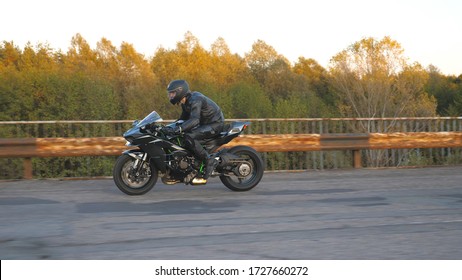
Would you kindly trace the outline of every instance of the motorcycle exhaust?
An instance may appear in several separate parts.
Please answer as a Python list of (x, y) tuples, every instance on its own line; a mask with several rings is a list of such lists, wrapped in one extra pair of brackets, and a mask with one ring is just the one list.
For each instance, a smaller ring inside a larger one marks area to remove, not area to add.
[(207, 183), (207, 180), (203, 178), (196, 178), (198, 177), (194, 178), (191, 182), (191, 185), (203, 185)]

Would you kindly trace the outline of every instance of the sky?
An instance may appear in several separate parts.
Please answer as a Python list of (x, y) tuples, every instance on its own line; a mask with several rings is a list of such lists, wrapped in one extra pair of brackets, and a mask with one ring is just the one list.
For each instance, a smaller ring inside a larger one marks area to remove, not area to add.
[(434, 65), (445, 75), (462, 75), (462, 1), (458, 0), (252, 0), (47, 0), (0, 0), (0, 41), (12, 42), (21, 49), (29, 42), (33, 45), (46, 44), (56, 50), (67, 51), (73, 36), (79, 32), (92, 48), (104, 37), (118, 48), (123, 41), (132, 44), (137, 51), (149, 58), (161, 47), (174, 50), (177, 42), (182, 41), (186, 32), (190, 31), (205, 49), (210, 49), (210, 45), (220, 37), (224, 39), (231, 51), (242, 56), (251, 51), (253, 43), (261, 39), (294, 64), (301, 57), (314, 59), (323, 67), (328, 68), (330, 59), (350, 45), (370, 36), (379, 40), (387, 36), (400, 43), (410, 63), (417, 62), (424, 66)]

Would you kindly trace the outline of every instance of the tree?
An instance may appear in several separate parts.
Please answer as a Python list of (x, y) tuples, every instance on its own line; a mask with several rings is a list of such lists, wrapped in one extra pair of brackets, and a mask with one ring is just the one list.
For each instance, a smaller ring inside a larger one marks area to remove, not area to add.
[[(265, 96), (264, 92), (258, 84), (254, 83), (247, 83), (243, 82), (238, 84), (231, 88), (229, 93), (232, 97), (232, 105), (229, 109), (232, 116), (236, 118), (252, 118), (271, 117), (271, 110), (272, 106), (270, 100)], [(224, 109), (225, 113), (228, 111)]]
[(249, 68), (251, 73), (260, 84), (264, 85), (266, 81), (267, 74), (270, 68), (279, 60), (287, 60), (280, 56), (274, 48), (266, 43), (262, 40), (257, 40), (252, 46), (252, 50), (245, 55), (245, 60)]
[[(372, 117), (435, 116), (436, 101), (424, 91), (424, 86), (428, 78), (426, 71), (418, 64), (409, 64), (403, 55), (404, 51), (397, 42), (388, 37), (384, 37), (381, 41), (371, 38), (366, 38), (353, 44), (332, 58), (330, 67), (331, 81), (339, 99), (338, 107), (343, 116), (347, 117), (374, 118)], [(363, 128), (364, 132), (371, 132), (370, 122), (366, 122)], [(388, 127), (384, 127), (384, 133), (392, 124)]]
[(110, 79), (113, 83), (119, 76), (119, 63), (117, 58), (118, 54), (117, 47), (113, 46), (112, 42), (105, 38), (102, 38), (97, 44), (96, 52), (97, 58), (97, 66), (102, 77), (105, 77), (106, 80)]
[(244, 60), (239, 55), (231, 53), (228, 46), (224, 40), (224, 39), (220, 37), (211, 45), (210, 58), (211, 58), (210, 65), (212, 82), (218, 86), (221, 90), (225, 91), (237, 83), (246, 82), (252, 81), (249, 78), (249, 72)]
[(96, 75), (97, 53), (93, 51), (88, 43), (79, 33), (78, 33), (72, 37), (71, 43), (71, 47), (69, 49), (65, 58), (65, 64), (69, 67), (69, 71), (75, 71), (77, 70), (88, 73), (91, 72)]
[(329, 78), (328, 73), (316, 60), (309, 58), (299, 57), (298, 62), (296, 62), (292, 70), (295, 74), (302, 76), (306, 81), (309, 87), (328, 105), (335, 105), (335, 98), (332, 93), (329, 89)]
[(455, 87), (454, 98), (454, 102), (448, 106), (447, 113), (450, 116), (461, 116), (462, 114), (462, 74), (457, 77), (449, 77), (453, 83), (454, 89)]
[(462, 90), (460, 81), (461, 80), (454, 76), (446, 76), (442, 74), (436, 66), (430, 65), (428, 68), (429, 79), (425, 87), (426, 90), (430, 95), (435, 97), (437, 101), (437, 113), (442, 116), (454, 115), (458, 117), (457, 107), (456, 103)]
[(123, 107), (128, 118), (138, 118), (157, 108), (155, 108), (155, 104), (162, 102), (165, 96), (163, 91), (159, 92), (158, 84), (155, 75), (151, 70), (150, 65), (145, 59), (143, 55), (138, 53), (135, 49), (132, 44), (124, 42), (121, 45), (116, 57), (118, 64), (119, 75), (117, 89), (119, 92)]
[(13, 66), (11, 67), (17, 67), (21, 54), (21, 50), (11, 42), (3, 41), (3, 43), (1, 47), (0, 48), (0, 64), (1, 68)]
[(249, 68), (250, 72), (264, 90), (274, 105), (279, 99), (286, 99), (290, 97), (291, 93), (295, 91), (295, 82), (297, 77), (293, 72), (289, 61), (283, 56), (277, 53), (275, 49), (261, 40), (259, 40), (253, 44), (251, 52), (247, 53), (245, 57), (245, 60)]
[[(341, 114), (345, 117), (368, 118), (428, 116), (436, 116), (436, 101), (424, 91), (424, 86), (428, 78), (427, 72), (418, 64), (409, 64), (403, 55), (404, 51), (397, 42), (388, 37), (384, 37), (381, 41), (371, 38), (365, 38), (353, 44), (332, 58), (330, 69), (332, 84), (338, 95), (338, 107)], [(379, 132), (386, 133), (395, 128), (396, 120), (387, 122), (378, 122), (368, 119), (360, 123), (359, 132)], [(368, 165), (381, 166), (387, 164), (387, 158), (384, 151), (367, 151), (367, 157)]]

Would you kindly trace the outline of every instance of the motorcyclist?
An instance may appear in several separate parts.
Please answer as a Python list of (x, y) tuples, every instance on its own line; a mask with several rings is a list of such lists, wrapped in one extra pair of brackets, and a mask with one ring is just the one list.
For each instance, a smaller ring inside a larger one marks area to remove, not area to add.
[(212, 138), (219, 134), (223, 130), (224, 116), (219, 106), (209, 98), (201, 93), (196, 91), (191, 92), (188, 83), (184, 80), (172, 80), (167, 87), (169, 101), (174, 105), (181, 104), (182, 112), (179, 120), (185, 121), (173, 128), (167, 128), (174, 133), (185, 133), (185, 140), (186, 148), (193, 152), (197, 158), (206, 162), (206, 170), (203, 178), (208, 179), (214, 169), (218, 164), (217, 160), (207, 152), (201, 144), (200, 140)]

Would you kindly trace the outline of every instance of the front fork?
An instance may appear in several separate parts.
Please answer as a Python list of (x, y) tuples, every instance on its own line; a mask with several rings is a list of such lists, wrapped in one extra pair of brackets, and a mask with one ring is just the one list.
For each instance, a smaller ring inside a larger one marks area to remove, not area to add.
[(139, 176), (141, 170), (144, 162), (147, 162), (147, 153), (143, 152), (134, 152), (130, 150), (124, 152), (122, 153), (130, 156), (135, 159), (133, 166), (132, 166), (136, 176)]

